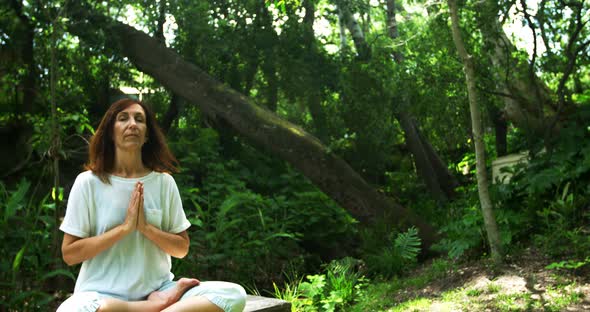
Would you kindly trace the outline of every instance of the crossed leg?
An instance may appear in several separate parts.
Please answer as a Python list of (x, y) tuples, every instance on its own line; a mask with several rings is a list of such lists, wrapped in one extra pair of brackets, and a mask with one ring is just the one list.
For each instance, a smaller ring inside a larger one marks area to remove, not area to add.
[(195, 296), (179, 301), (162, 311), (165, 312), (224, 312), (221, 308), (214, 304), (206, 298), (201, 296)]
[(199, 281), (195, 279), (181, 278), (173, 288), (163, 291), (154, 291), (148, 296), (147, 300), (141, 301), (130, 301), (130, 302), (112, 298), (103, 299), (97, 312), (126, 312), (141, 311), (152, 312), (150, 311), (182, 312), (187, 311), (218, 312), (222, 310), (204, 297), (197, 297), (189, 298), (180, 302), (178, 301), (183, 294), (190, 288), (199, 284)]
[[(210, 312), (221, 312), (225, 309), (230, 309), (226, 311), (242, 311), (245, 305), (246, 294), (242, 287), (236, 284), (217, 281), (202, 283), (195, 279), (183, 278), (161, 291), (154, 291), (149, 295), (147, 300), (141, 301), (126, 301), (109, 297), (102, 296), (96, 292), (82, 292), (75, 294), (62, 303), (58, 308), (58, 312), (84, 311), (145, 311), (149, 312), (154, 311), (177, 312), (191, 311)], [(187, 298), (180, 300), (183, 295)], [(195, 288), (196, 285), (202, 286)], [(225, 298), (220, 301), (221, 297)]]

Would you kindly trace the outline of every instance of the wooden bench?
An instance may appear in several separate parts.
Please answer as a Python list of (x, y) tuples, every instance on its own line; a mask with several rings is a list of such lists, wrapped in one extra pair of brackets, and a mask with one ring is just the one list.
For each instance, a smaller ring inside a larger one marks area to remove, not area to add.
[(244, 312), (291, 312), (291, 303), (286, 301), (277, 299), (258, 296), (248, 295), (246, 300), (246, 304)]

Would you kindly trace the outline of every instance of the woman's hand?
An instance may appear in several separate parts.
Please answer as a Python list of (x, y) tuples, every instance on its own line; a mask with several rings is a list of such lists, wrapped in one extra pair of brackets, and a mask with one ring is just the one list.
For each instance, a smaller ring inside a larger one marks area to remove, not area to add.
[(170, 233), (160, 230), (158, 227), (148, 223), (145, 215), (143, 185), (140, 181), (137, 208), (137, 221), (136, 230), (143, 234), (146, 238), (150, 240), (165, 252), (174, 257), (179, 258), (183, 258), (188, 252), (190, 244), (189, 236), (186, 230), (179, 233)]
[(143, 184), (139, 181), (131, 195), (130, 201), (128, 206), (126, 218), (122, 224), (102, 234), (85, 238), (78, 237), (65, 233), (62, 245), (62, 252), (64, 260), (68, 265), (72, 265), (77, 264), (94, 257), (103, 251), (111, 247), (118, 241), (138, 228), (139, 210), (143, 211)]
[(127, 210), (127, 214), (124, 222), (122, 225), (126, 233), (130, 233), (137, 229), (139, 216), (140, 206), (141, 204), (141, 210), (143, 210), (143, 186), (141, 182), (137, 182), (134, 190), (132, 193), (129, 204)]
[(139, 203), (138, 207), (137, 228), (138, 232), (144, 233), (147, 228), (149, 224), (146, 220), (144, 208), (144, 199), (143, 188), (143, 184), (141, 184), (140, 193)]

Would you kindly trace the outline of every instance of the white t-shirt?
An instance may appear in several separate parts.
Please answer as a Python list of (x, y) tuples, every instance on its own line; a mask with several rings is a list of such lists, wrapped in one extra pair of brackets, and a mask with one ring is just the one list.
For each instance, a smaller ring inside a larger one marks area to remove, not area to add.
[[(141, 178), (125, 178), (110, 176), (111, 185), (105, 184), (89, 170), (78, 175), (71, 190), (67, 206), (66, 215), (60, 228), (63, 232), (82, 238), (97, 236), (123, 223), (131, 196), (137, 181), (142, 181), (144, 185), (144, 209), (147, 222), (166, 232), (179, 233), (190, 227), (190, 222), (186, 218), (177, 186), (171, 175), (165, 173), (153, 172)], [(117, 297), (123, 300), (140, 300), (159, 287), (166, 281), (172, 280), (171, 265), (171, 257), (138, 231), (133, 231), (108, 249), (83, 262), (76, 283), (74, 292), (93, 291)]]

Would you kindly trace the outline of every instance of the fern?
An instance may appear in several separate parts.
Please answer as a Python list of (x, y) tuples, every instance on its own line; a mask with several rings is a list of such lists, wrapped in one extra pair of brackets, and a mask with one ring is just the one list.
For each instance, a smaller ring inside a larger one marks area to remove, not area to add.
[(413, 262), (415, 261), (418, 254), (420, 252), (421, 240), (418, 236), (418, 232), (417, 228), (411, 226), (406, 232), (398, 234), (394, 242), (394, 246), (396, 251), (400, 257), (408, 261)]
[(385, 277), (392, 277), (399, 274), (408, 269), (414, 264), (421, 249), (421, 240), (418, 236), (418, 231), (414, 226), (403, 233), (398, 233), (392, 232), (386, 240), (385, 245), (377, 250), (370, 250), (365, 253), (364, 258), (368, 268), (371, 273)]

